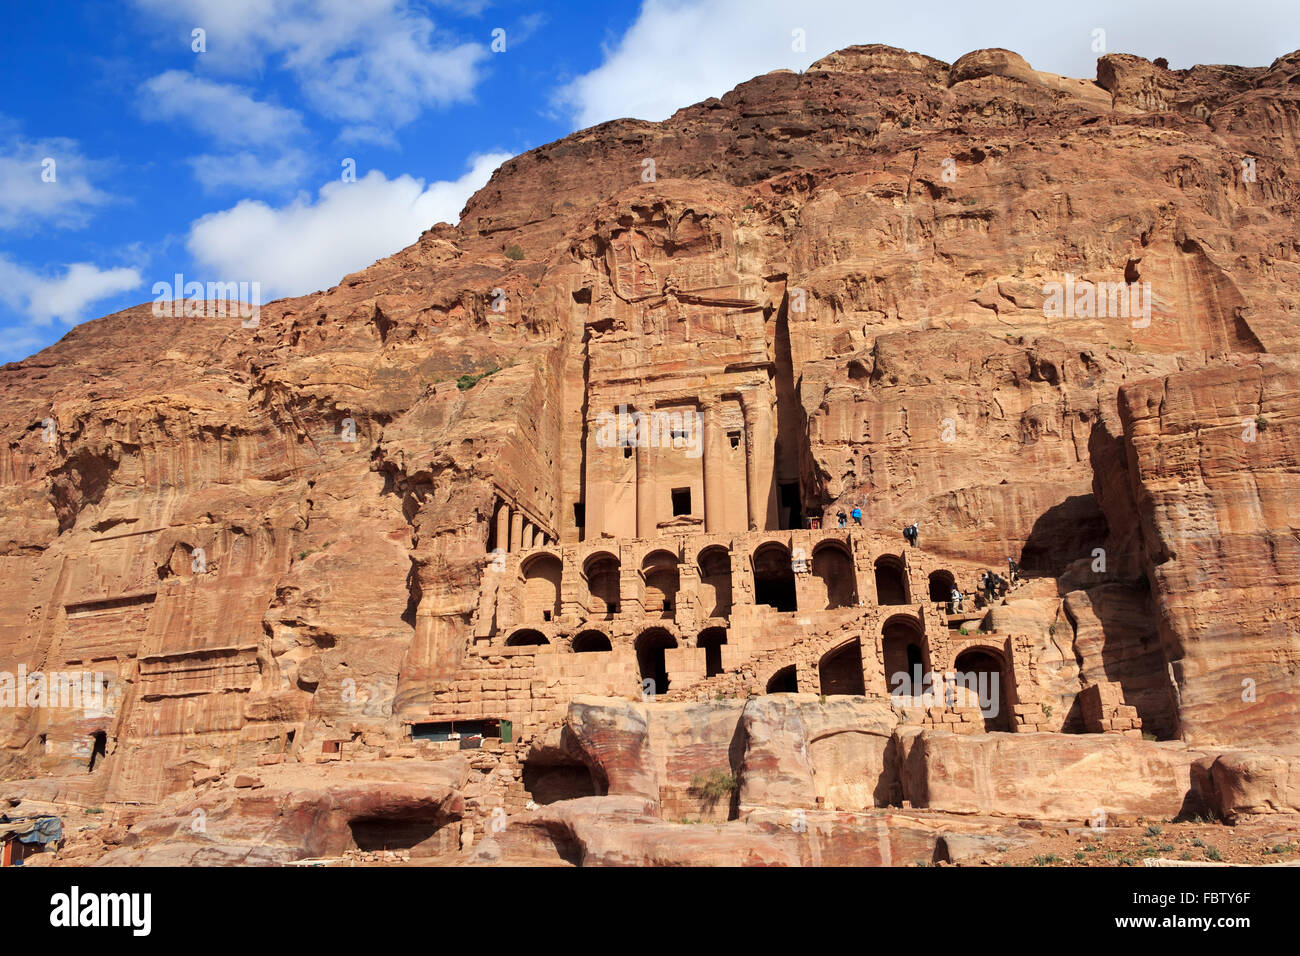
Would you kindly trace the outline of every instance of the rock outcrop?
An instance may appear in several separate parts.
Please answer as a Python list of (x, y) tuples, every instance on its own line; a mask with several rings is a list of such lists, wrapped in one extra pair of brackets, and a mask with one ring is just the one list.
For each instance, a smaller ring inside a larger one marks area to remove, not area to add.
[[(0, 371), (0, 789), (14, 799), (113, 810), (105, 862), (281, 862), (377, 847), (492, 862), (663, 863), (899, 863), (970, 858), (1007, 819), (1202, 812), (1229, 818), (1296, 812), (1294, 740), (1300, 660), (1300, 269), (1294, 243), (1300, 169), (1300, 52), (1262, 68), (1200, 66), (1181, 71), (1121, 53), (1101, 58), (1095, 81), (1047, 75), (1008, 50), (976, 50), (952, 64), (886, 46), (853, 46), (797, 74), (778, 70), (654, 124), (620, 119), (508, 160), (451, 224), (322, 292), (267, 304), (251, 327), (232, 317), (156, 318), (148, 304), (77, 327), (55, 346)], [(902, 812), (999, 819), (942, 844), (940, 825)], [(982, 574), (1012, 559), (1024, 577), (985, 595)], [(187, 829), (195, 809), (210, 819), (208, 836)]]

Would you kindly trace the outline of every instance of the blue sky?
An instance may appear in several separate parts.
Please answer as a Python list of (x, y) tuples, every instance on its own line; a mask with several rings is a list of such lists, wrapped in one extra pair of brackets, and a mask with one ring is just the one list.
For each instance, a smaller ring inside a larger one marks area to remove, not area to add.
[[(464, 202), (504, 158), (618, 115), (654, 120), (769, 69), (802, 68), (828, 52), (854, 43), (887, 42), (951, 61), (972, 49), (999, 45), (1018, 51), (1040, 70), (1092, 77), (1100, 29), (1104, 51), (1167, 57), (1175, 68), (1211, 61), (1263, 66), (1300, 44), (1300, 13), (1257, 0), (1135, 3), (1105, 0), (1067, 8), (1035, 2), (884, 4), (852, 0), (644, 0), (619, 4), (586, 0), (540, 4), (511, 0), (56, 0), (40, 4), (7, 3), (0, 17), (0, 361), (18, 360), (54, 342), (73, 324), (153, 299), (152, 286), (180, 271), (189, 281), (260, 281), (263, 300), (321, 289), (412, 242), (435, 221), (455, 221)], [(343, 160), (355, 160), (356, 182), (343, 182)], [(194, 30), (202, 28), (204, 50), (196, 52)]]

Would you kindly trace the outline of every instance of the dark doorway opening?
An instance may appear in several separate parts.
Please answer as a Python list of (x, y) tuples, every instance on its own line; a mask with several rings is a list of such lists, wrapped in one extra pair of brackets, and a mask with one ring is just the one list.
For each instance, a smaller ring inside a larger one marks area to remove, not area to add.
[(911, 619), (896, 617), (886, 622), (882, 630), (882, 644), (884, 671), (888, 690), (893, 695), (920, 696), (926, 688), (927, 668), (922, 648), (924, 637), (919, 623)]
[(600, 795), (591, 773), (585, 765), (574, 763), (539, 764), (534, 760), (526, 760), (523, 767), (522, 783), (530, 798), (537, 803), (544, 805), (566, 800)]
[(827, 653), (822, 659), (819, 665), (819, 675), (820, 691), (822, 695), (865, 695), (865, 689), (860, 641), (854, 640), (843, 647)]
[(547, 645), (549, 641), (541, 632), (530, 629), (523, 629), (512, 634), (506, 641), (506, 646), (514, 647)]
[(433, 837), (442, 826), (441, 821), (430, 819), (393, 819), (371, 818), (350, 821), (349, 825), (353, 840), (359, 850), (373, 852), (387, 850), (409, 850)]
[(89, 762), (88, 772), (93, 772), (100, 758), (106, 757), (106, 732), (102, 731), (97, 731), (92, 734), (91, 739), (91, 752)]
[(755, 603), (771, 606), (782, 612), (792, 612), (798, 610), (793, 566), (790, 550), (781, 544), (769, 543), (759, 548), (754, 554)]
[(823, 581), (826, 592), (826, 608), (850, 607), (857, 605), (856, 578), (852, 557), (838, 543), (826, 542), (814, 550), (812, 566), (812, 573)]
[(698, 640), (698, 646), (705, 649), (706, 671), (706, 677), (711, 677), (723, 672), (722, 659), (722, 645), (727, 644), (726, 631), (720, 627), (706, 628), (700, 634)]
[(948, 603), (951, 599), (951, 593), (955, 586), (955, 581), (953, 575), (947, 571), (939, 570), (930, 574), (928, 581), (929, 598), (932, 603)]
[(638, 637), (635, 645), (639, 671), (643, 684), (647, 680), (653, 681), (650, 691), (656, 695), (666, 692), (670, 686), (666, 668), (665, 649), (678, 647), (676, 639), (664, 629), (655, 628), (645, 632)]
[(573, 638), (572, 648), (575, 653), (606, 652), (612, 650), (610, 639), (604, 633), (597, 631), (584, 631)]
[(903, 605), (908, 603), (907, 588), (901, 563), (891, 557), (880, 557), (875, 563), (875, 577), (878, 605)]
[(788, 665), (775, 673), (768, 681), (766, 689), (767, 694), (790, 693), (798, 693), (797, 674), (795, 665)]
[(780, 528), (785, 529), (797, 529), (803, 526), (802, 502), (799, 483), (795, 482), (779, 484)]
[(671, 490), (672, 510), (673, 516), (688, 516), (692, 514), (691, 497), (691, 492), (689, 488), (682, 488)]
[(973, 706), (977, 700), (984, 709), (984, 728), (986, 732), (997, 731), (1010, 732), (1012, 721), (1007, 704), (1008, 696), (1007, 680), (1001, 657), (992, 652), (981, 649), (972, 649), (958, 655), (953, 668), (956, 680), (964, 685), (964, 689), (957, 692), (964, 697), (964, 705)]

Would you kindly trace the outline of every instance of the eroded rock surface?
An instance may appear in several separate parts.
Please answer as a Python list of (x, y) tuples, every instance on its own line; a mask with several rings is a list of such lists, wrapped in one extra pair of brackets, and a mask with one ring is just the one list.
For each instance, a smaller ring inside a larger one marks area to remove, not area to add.
[[(109, 839), (81, 843), (83, 862), (284, 862), (376, 846), (487, 862), (881, 864), (975, 857), (984, 830), (947, 843), (903, 811), (1059, 819), (1094, 809), (1173, 816), (1190, 800), (1225, 818), (1295, 812), (1294, 743), (1300, 663), (1300, 335), (1296, 233), (1300, 53), (1263, 67), (1202, 66), (1176, 71), (1128, 54), (1103, 56), (1095, 80), (1048, 75), (1009, 50), (976, 50), (953, 63), (877, 45), (847, 47), (800, 73), (772, 72), (655, 124), (621, 119), (508, 160), (451, 224), (324, 291), (267, 305), (253, 329), (234, 318), (155, 318), (148, 304), (77, 327), (53, 348), (0, 369), (0, 742), (0, 778), (17, 804), (105, 809)], [(1006, 574), (1010, 557), (1026, 575), (1010, 593), (977, 596), (985, 569)], [(209, 836), (188, 829), (193, 810), (209, 815)], [(62, 690), (31, 697), (48, 674)]]

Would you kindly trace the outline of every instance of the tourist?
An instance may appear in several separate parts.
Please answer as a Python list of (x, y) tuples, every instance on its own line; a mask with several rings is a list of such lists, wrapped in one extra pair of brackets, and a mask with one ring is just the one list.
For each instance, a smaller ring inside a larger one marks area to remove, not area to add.
[(842, 528), (846, 527), (847, 521), (846, 513), (842, 509), (837, 512), (838, 526)]
[(856, 525), (861, 525), (862, 523), (861, 519), (862, 515), (862, 511), (859, 507), (855, 506), (850, 513)]
[(963, 596), (961, 591), (954, 585), (951, 590), (949, 606), (950, 606), (950, 613), (960, 613), (962, 609)]
[(992, 604), (994, 593), (994, 573), (990, 570), (986, 570), (981, 574), (980, 581), (981, 586), (983, 589), (986, 603)]
[(1017, 563), (1008, 556), (1007, 561), (1009, 572), (1009, 576), (1010, 582), (1013, 587), (1020, 582), (1020, 569)]

